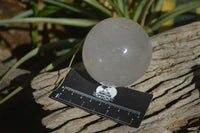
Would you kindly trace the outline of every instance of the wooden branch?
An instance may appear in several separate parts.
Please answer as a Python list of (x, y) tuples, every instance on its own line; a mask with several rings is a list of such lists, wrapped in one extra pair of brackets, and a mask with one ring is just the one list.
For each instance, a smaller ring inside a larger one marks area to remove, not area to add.
[(59, 133), (63, 133), (70, 132), (68, 133), (79, 132), (83, 133), (94, 132), (117, 133), (126, 133), (131, 132), (144, 133), (164, 133), (170, 133), (181, 129), (188, 132), (197, 131), (199, 127), (200, 111), (200, 22), (196, 22), (191, 24), (180, 27), (151, 37), (151, 41), (153, 48), (153, 57), (149, 68), (145, 75), (128, 87), (133, 89), (145, 92), (153, 93), (154, 97), (150, 106), (140, 127), (136, 129), (123, 125), (118, 124), (110, 120), (105, 119), (95, 115), (90, 114), (78, 108), (70, 107), (50, 99), (48, 97), (57, 83), (70, 69), (64, 69), (59, 71), (42, 74), (35, 78), (32, 82), (32, 88), (36, 90), (33, 93), (36, 102), (42, 105), (44, 110), (54, 110), (51, 114), (42, 119), (42, 124), (49, 128), (54, 132)]

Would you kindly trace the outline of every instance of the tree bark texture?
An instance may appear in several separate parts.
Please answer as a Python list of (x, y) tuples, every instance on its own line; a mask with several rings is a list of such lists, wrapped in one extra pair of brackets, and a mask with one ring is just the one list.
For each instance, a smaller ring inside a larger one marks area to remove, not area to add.
[(128, 87), (137, 90), (154, 94), (153, 99), (143, 120), (139, 128), (134, 128), (119, 124), (107, 119), (94, 115), (88, 113), (83, 110), (74, 107), (68, 106), (53, 100), (48, 97), (60, 79), (62, 79), (70, 69), (65, 69), (58, 71), (46, 73), (40, 75), (33, 79), (32, 83), (32, 87), (34, 90), (33, 95), (36, 102), (42, 105), (44, 110), (51, 110), (50, 114), (42, 119), (42, 124), (47, 128), (52, 129), (52, 132), (61, 133), (71, 133), (75, 132), (86, 133), (92, 132), (115, 133), (130, 133), (134, 132), (139, 133), (169, 133), (179, 131), (192, 132), (196, 133), (199, 129), (200, 122), (200, 22), (196, 22), (180, 27), (176, 28), (166, 32), (161, 33), (150, 38), (153, 49), (152, 61), (145, 75)]

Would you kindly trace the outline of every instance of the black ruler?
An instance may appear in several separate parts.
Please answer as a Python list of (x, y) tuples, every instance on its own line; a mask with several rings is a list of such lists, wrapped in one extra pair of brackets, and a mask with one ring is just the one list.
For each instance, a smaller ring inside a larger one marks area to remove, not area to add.
[(123, 87), (116, 88), (112, 87), (101, 86), (100, 84), (89, 81), (82, 77), (79, 73), (72, 69), (68, 74), (67, 76), (60, 87), (53, 92), (50, 96), (50, 98), (68, 105), (78, 107), (85, 110), (90, 113), (96, 114), (102, 117), (105, 117), (113, 120), (119, 123), (129, 125), (127, 126), (135, 127), (139, 127), (140, 124), (151, 101), (153, 96), (152, 94), (145, 93)]

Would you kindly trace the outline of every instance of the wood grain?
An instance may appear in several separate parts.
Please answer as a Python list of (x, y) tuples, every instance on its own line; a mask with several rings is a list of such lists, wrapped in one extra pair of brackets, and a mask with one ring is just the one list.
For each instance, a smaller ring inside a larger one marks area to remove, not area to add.
[(32, 88), (36, 90), (33, 93), (36, 102), (42, 105), (45, 110), (52, 110), (52, 113), (42, 119), (42, 124), (56, 133), (68, 133), (79, 132), (83, 133), (87, 132), (122, 133), (128, 133), (132, 132), (143, 133), (170, 133), (178, 131), (193, 132), (198, 132), (200, 123), (199, 121), (200, 117), (200, 22), (196, 22), (191, 24), (180, 27), (151, 37), (151, 43), (153, 47), (153, 54), (151, 63), (145, 75), (128, 87), (140, 91), (152, 93), (154, 96), (153, 100), (140, 127), (136, 129), (123, 125), (118, 124), (110, 120), (105, 119), (98, 116), (89, 114), (82, 110), (64, 105), (48, 98), (49, 95), (60, 79), (62, 79), (69, 69), (64, 69), (59, 71), (42, 74), (32, 80)]

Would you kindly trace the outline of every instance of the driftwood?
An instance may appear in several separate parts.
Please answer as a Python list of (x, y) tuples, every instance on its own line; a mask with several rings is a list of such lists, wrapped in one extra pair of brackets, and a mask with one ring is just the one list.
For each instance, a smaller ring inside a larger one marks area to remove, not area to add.
[(130, 88), (145, 92), (153, 93), (154, 97), (150, 106), (140, 127), (138, 128), (132, 128), (125, 125), (121, 125), (107, 119), (101, 118), (99, 116), (90, 114), (80, 109), (64, 105), (49, 98), (48, 97), (59, 80), (62, 79), (69, 69), (64, 69), (59, 71), (42, 74), (35, 78), (32, 82), (32, 88), (36, 90), (33, 93), (36, 102), (42, 105), (44, 110), (51, 110), (51, 114), (42, 119), (42, 124), (46, 126), (46, 128), (52, 129), (52, 132), (61, 133), (71, 133), (76, 132), (87, 133), (91, 132), (122, 133), (134, 132), (141, 133), (165, 133), (179, 131), (194, 132), (198, 132), (200, 123), (199, 121), (200, 117), (200, 22), (196, 22), (191, 24), (180, 27), (151, 37), (151, 41), (153, 48), (153, 57), (149, 68), (145, 75), (133, 84), (129, 86)]

